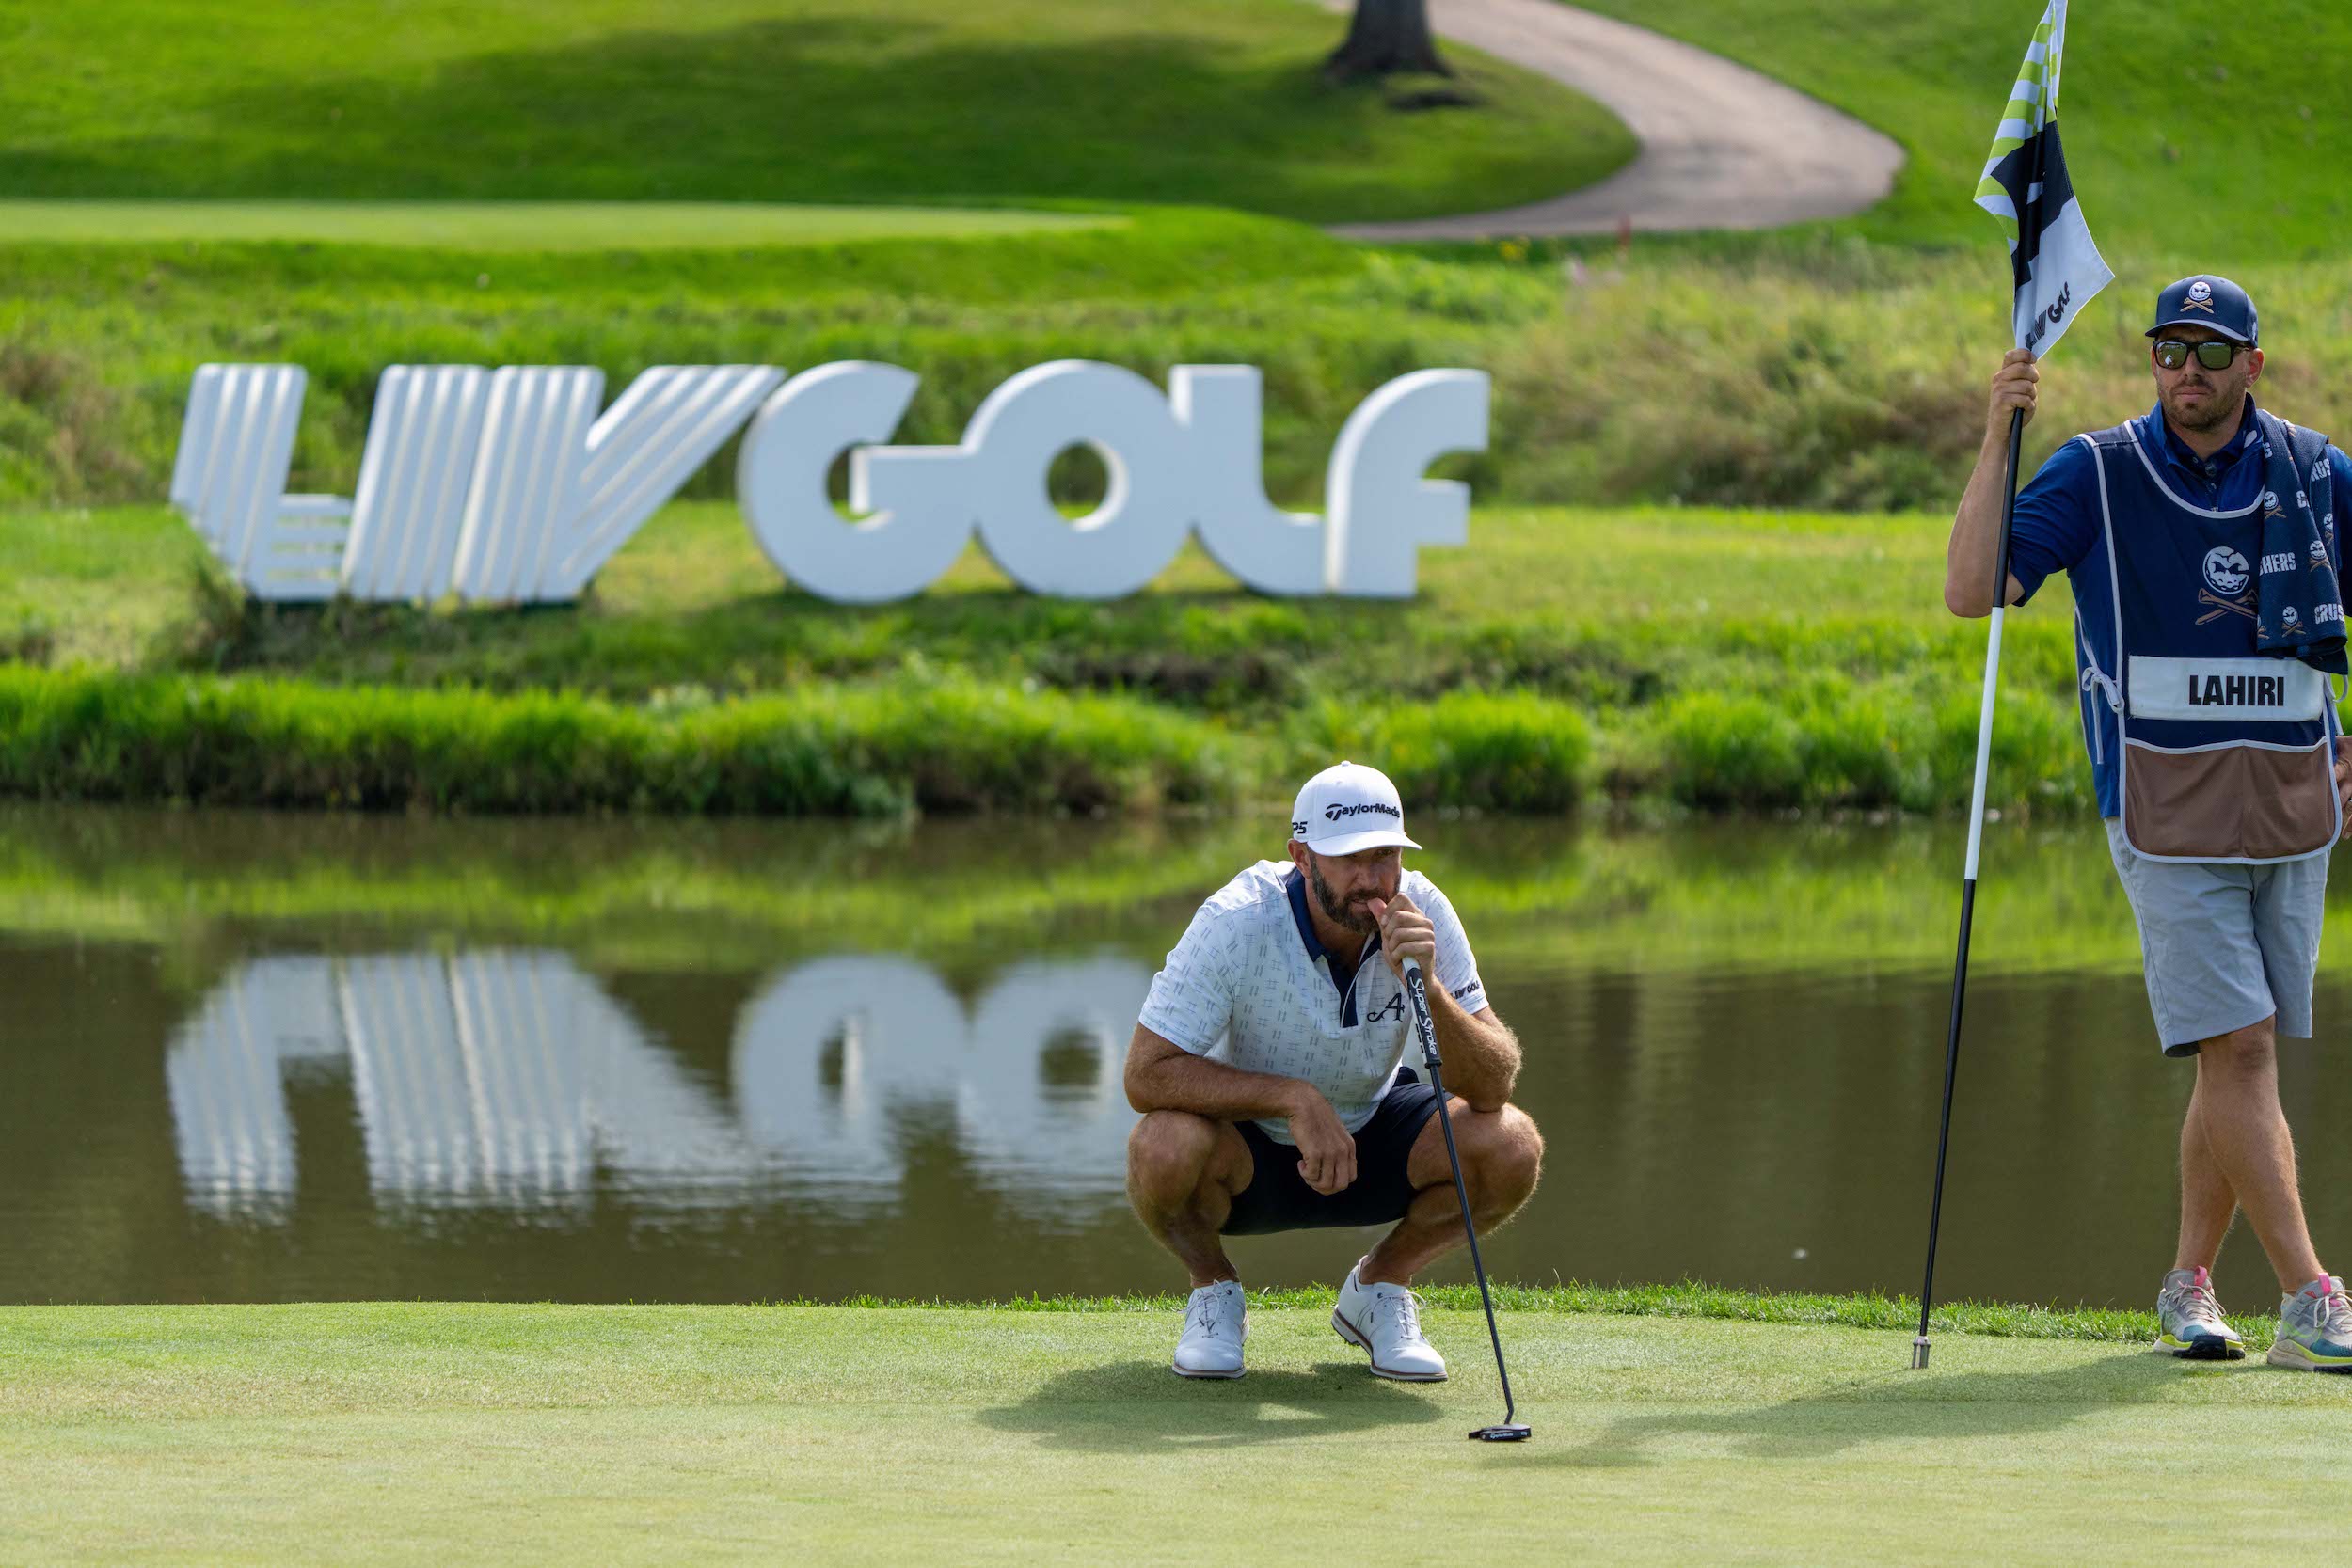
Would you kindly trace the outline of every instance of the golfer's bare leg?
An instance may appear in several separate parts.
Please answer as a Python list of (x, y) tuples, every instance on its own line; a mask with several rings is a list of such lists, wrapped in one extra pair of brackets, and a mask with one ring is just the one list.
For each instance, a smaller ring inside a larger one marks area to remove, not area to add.
[(2282, 1293), (2292, 1293), (2325, 1273), (2311, 1244), (2299, 1196), (2291, 1134), (2278, 1098), (2273, 1020), (2267, 1020), (2201, 1043), (2196, 1100), (2214, 1163), (2246, 1213), (2279, 1278)]
[[(1539, 1174), (1544, 1143), (1532, 1119), (1513, 1105), (1489, 1113), (1474, 1112), (1460, 1098), (1449, 1098), (1449, 1107), (1474, 1222), (1483, 1236), (1509, 1219), (1534, 1190)], [(1455, 1194), (1440, 1120), (1433, 1116), (1421, 1131), (1408, 1158), (1407, 1175), (1417, 1193), (1406, 1215), (1374, 1249), (1357, 1274), (1360, 1282), (1403, 1284), (1442, 1254), (1464, 1243), (1460, 1202)]]
[(2185, 1115), (2180, 1148), (2181, 1195), (2181, 1226), (2174, 1270), (2212, 1269), (2237, 1208), (2235, 1194), (2217, 1162), (2204, 1129), (2201, 1072)]
[(1131, 1134), (1128, 1147), (1128, 1192), (1132, 1205), (1146, 1229), (1186, 1266), (1193, 1289), (1238, 1277), (1222, 1246), (1219, 1232), (1231, 1211), (1233, 1198), (1249, 1185), (1255, 1170), (1248, 1148), (1232, 1126), (1186, 1112), (1162, 1110), (1145, 1114)]

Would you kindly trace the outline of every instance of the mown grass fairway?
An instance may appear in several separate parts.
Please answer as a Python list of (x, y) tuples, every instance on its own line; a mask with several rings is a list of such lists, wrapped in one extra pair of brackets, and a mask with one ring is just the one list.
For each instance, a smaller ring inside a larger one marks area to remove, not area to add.
[[(472, 1306), (0, 1308), (0, 1551), (12, 1560), (446, 1562), (451, 1556), (534, 1561), (772, 1560), (781, 1549), (804, 1561), (1188, 1562), (1240, 1539), (1317, 1561), (1376, 1537), (1383, 1560), (1564, 1561), (2076, 1562), (2153, 1557), (2193, 1538), (2204, 1561), (2269, 1560), (2352, 1544), (2342, 1427), (2352, 1381), (2244, 1365), (2189, 1368), (2128, 1343), (1943, 1335), (1932, 1371), (1911, 1373), (1903, 1332), (1688, 1319), (1506, 1313), (1503, 1333), (1532, 1443), (1474, 1446), (1463, 1434), (1502, 1413), (1476, 1311), (1429, 1315), (1454, 1380), (1419, 1388), (1375, 1383), (1314, 1305), (1253, 1311), (1247, 1379), (1186, 1385), (1167, 1371), (1175, 1311)], [(2185, 1455), (2210, 1483), (2179, 1485)]]
[(0, 200), (0, 231), (15, 242), (336, 244), (498, 252), (514, 251), (725, 249), (882, 239), (967, 237), (1125, 225), (1119, 215), (1001, 209), (767, 205), (755, 203), (511, 201), (448, 202)]
[(463, 6), (259, 4), (226, 9), (196, 0), (113, 0), (65, 8), (5, 0), (0, 29), (12, 67), (0, 91), (0, 188), (18, 196), (97, 197), (1005, 202), (1044, 198), (1213, 203), (1323, 221), (1412, 216), (1538, 199), (1599, 178), (1632, 155), (1631, 135), (1598, 105), (1544, 78), (1466, 50), (1453, 51), (1471, 104), (1412, 113), (1392, 105), (1388, 87), (1330, 88), (1315, 73), (1345, 23), (1298, 0), (709, 0), (683, 9), (637, 0), (505, 0)]

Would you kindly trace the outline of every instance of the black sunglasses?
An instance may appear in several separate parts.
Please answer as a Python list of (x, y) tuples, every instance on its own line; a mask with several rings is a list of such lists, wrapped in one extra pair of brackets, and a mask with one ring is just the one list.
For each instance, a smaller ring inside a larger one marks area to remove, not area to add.
[(2155, 341), (2153, 348), (2154, 361), (2165, 370), (2177, 370), (2183, 367), (2192, 350), (2202, 367), (2216, 371), (2225, 370), (2238, 354), (2250, 345), (2220, 340), (2211, 340), (2191, 343), (2178, 339)]

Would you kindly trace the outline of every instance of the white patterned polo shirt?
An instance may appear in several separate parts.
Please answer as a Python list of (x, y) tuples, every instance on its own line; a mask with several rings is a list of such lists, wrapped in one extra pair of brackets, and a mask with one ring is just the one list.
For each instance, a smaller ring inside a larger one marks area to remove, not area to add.
[[(1350, 1133), (1362, 1129), (1394, 1082), (1409, 1043), (1419, 1060), (1404, 988), (1370, 936), (1355, 967), (1323, 950), (1308, 914), (1305, 878), (1289, 862), (1261, 861), (1242, 872), (1203, 904), (1153, 981), (1139, 1019), (1141, 1025), (1190, 1053), (1246, 1069), (1308, 1081), (1325, 1096)], [(1448, 899), (1428, 878), (1409, 869), (1402, 874), (1400, 889), (1432, 921), (1437, 948), (1433, 977), (1470, 1014), (1488, 1009), (1468, 939)], [(1258, 1121), (1270, 1138), (1291, 1144), (1287, 1118)]]

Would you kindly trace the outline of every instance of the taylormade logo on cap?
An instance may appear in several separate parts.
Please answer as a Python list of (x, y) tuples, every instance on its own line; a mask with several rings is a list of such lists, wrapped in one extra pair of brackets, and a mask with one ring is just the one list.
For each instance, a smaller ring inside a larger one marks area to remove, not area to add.
[(1391, 780), (1375, 768), (1343, 761), (1310, 779), (1300, 791), (1293, 811), (1291, 837), (1319, 854), (1340, 856), (1381, 847), (1421, 847), (1404, 833), (1401, 799)]

